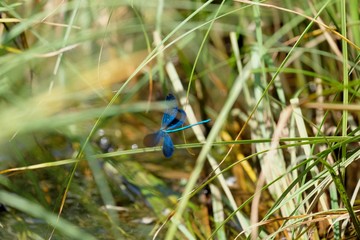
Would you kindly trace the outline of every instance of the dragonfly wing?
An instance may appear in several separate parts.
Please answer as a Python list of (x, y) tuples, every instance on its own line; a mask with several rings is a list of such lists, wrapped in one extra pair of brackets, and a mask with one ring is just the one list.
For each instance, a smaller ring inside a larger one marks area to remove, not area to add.
[(174, 150), (174, 146), (170, 136), (166, 133), (164, 133), (163, 138), (164, 136), (163, 146), (163, 150), (162, 148), (163, 153), (166, 158), (170, 158), (173, 154)]
[(150, 134), (146, 135), (143, 140), (144, 145), (148, 147), (153, 147), (159, 144), (160, 141), (163, 136), (163, 132), (161, 131), (157, 131), (157, 132)]
[(171, 94), (168, 94), (166, 98), (166, 103), (168, 107), (167, 109), (164, 113), (162, 120), (161, 128), (165, 128), (175, 119), (178, 112), (178, 109), (175, 97)]
[(175, 129), (183, 125), (186, 119), (186, 114), (184, 110), (180, 109), (177, 108), (177, 110), (176, 119), (175, 117), (169, 125), (168, 125), (166, 129), (170, 130), (171, 129)]

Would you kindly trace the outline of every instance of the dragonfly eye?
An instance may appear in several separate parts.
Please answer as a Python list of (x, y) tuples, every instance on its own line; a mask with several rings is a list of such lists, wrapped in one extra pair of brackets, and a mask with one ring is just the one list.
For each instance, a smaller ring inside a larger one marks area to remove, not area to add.
[(165, 100), (169, 102), (171, 101), (175, 101), (176, 104), (176, 99), (174, 95), (170, 93), (166, 96), (166, 99)]

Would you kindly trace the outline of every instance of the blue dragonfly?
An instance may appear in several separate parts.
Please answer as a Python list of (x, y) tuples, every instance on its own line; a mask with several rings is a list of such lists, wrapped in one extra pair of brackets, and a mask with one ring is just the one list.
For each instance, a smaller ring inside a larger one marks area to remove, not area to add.
[(192, 127), (196, 125), (202, 124), (210, 122), (210, 119), (204, 120), (197, 123), (181, 127), (184, 123), (186, 119), (186, 114), (184, 110), (178, 108), (176, 103), (176, 99), (173, 94), (168, 94), (166, 98), (166, 102), (169, 107), (164, 113), (162, 120), (161, 126), (160, 130), (153, 133), (149, 134), (144, 137), (144, 145), (148, 147), (153, 147), (159, 144), (159, 143), (163, 138), (163, 143), (162, 152), (166, 158), (170, 158), (173, 154), (174, 150), (174, 146), (171, 138), (169, 134), (170, 133), (178, 132)]

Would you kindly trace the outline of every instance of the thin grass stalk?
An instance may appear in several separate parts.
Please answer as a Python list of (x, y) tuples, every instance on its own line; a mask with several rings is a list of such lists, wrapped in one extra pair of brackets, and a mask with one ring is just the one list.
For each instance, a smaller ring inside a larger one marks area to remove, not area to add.
[(165, 239), (173, 239), (176, 231), (176, 226), (180, 223), (181, 217), (186, 207), (189, 200), (190, 194), (201, 172), (207, 156), (210, 150), (215, 139), (218, 135), (222, 127), (224, 122), (234, 103), (238, 97), (244, 85), (250, 74), (251, 64), (247, 64), (242, 73), (239, 77), (235, 82), (229, 94), (228, 98), (223, 107), (210, 132), (208, 136), (207, 141), (203, 147), (197, 159), (195, 167), (187, 184), (183, 194), (177, 210), (174, 216), (174, 221), (169, 228)]

